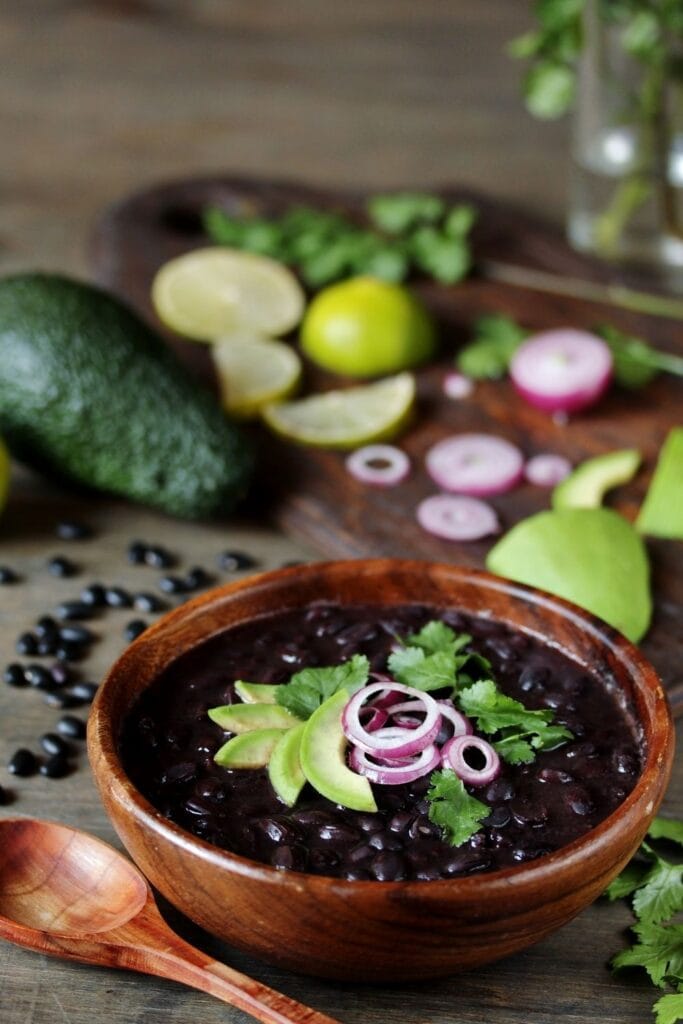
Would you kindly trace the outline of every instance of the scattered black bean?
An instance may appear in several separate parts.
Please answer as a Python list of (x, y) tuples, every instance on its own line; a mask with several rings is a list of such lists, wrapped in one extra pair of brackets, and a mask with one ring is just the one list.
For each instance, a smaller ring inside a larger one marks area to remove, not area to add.
[(11, 792), (6, 789), (0, 785), (0, 805), (6, 805), (10, 803), (12, 798)]
[(159, 588), (165, 593), (170, 594), (181, 594), (186, 592), (187, 588), (185, 580), (177, 576), (169, 575), (161, 578), (158, 583)]
[(48, 637), (55, 636), (58, 628), (57, 623), (53, 617), (48, 615), (45, 615), (38, 619), (35, 625), (34, 630), (35, 634), (41, 639)]
[(12, 584), (19, 581), (19, 577), (15, 571), (10, 567), (3, 564), (0, 568), (0, 584)]
[(126, 556), (129, 563), (135, 565), (144, 564), (147, 551), (147, 546), (143, 541), (135, 540), (128, 545), (126, 552)]
[(67, 758), (57, 755), (48, 758), (45, 762), (40, 765), (40, 774), (48, 778), (57, 779), (66, 776), (72, 770)]
[(159, 612), (168, 609), (168, 604), (154, 594), (146, 592), (142, 592), (135, 595), (133, 602), (135, 609), (141, 612), (150, 613)]
[(60, 539), (70, 541), (82, 540), (90, 538), (93, 532), (89, 526), (81, 522), (73, 520), (64, 520), (57, 523), (55, 530), (56, 536)]
[(38, 766), (35, 755), (29, 750), (25, 748), (20, 748), (15, 751), (7, 765), (7, 770), (12, 774), (22, 777), (27, 777), (35, 774)]
[(69, 695), (85, 703), (91, 703), (97, 693), (98, 687), (97, 683), (86, 681), (82, 681), (73, 684), (67, 691)]
[(176, 564), (176, 560), (172, 553), (165, 548), (160, 546), (150, 546), (146, 549), (144, 560), (146, 565), (158, 569), (166, 569), (171, 568)]
[(106, 595), (104, 586), (99, 583), (91, 583), (81, 591), (80, 600), (84, 605), (95, 607), (105, 607), (106, 603)]
[(93, 605), (83, 601), (67, 601), (62, 603), (58, 606), (56, 614), (59, 619), (72, 621), (75, 620), (84, 620), (92, 618), (95, 613), (95, 609)]
[(67, 558), (62, 556), (55, 556), (48, 561), (48, 570), (50, 574), (60, 578), (66, 578), (71, 577), (77, 574), (78, 568), (74, 562)]
[(55, 657), (60, 661), (68, 662), (81, 660), (87, 653), (83, 644), (66, 641), (60, 641), (54, 652)]
[(90, 645), (95, 639), (95, 635), (91, 630), (84, 626), (75, 625), (59, 626), (59, 637), (61, 641), (81, 645)]
[(76, 716), (70, 715), (64, 715), (57, 723), (56, 729), (61, 735), (72, 739), (81, 740), (85, 739), (86, 733), (86, 726), (84, 722)]
[(256, 567), (258, 563), (254, 557), (244, 552), (226, 550), (217, 556), (217, 564), (220, 569), (227, 572), (233, 572)]
[(57, 662), (50, 667), (50, 672), (55, 686), (60, 687), (65, 685), (73, 680), (74, 674), (70, 666), (62, 662)]
[(43, 657), (49, 656), (54, 654), (56, 646), (56, 638), (45, 638), (38, 640), (36, 652), (38, 656)]
[(129, 642), (133, 641), (145, 631), (147, 627), (147, 623), (139, 619), (135, 619), (128, 622), (124, 629), (124, 637)]
[(198, 566), (190, 569), (185, 578), (185, 582), (187, 589), (191, 590), (200, 589), (210, 586), (214, 582), (214, 578), (203, 568)]
[(15, 646), (17, 653), (21, 655), (31, 656), (37, 654), (37, 638), (32, 632), (24, 632), (17, 639)]
[(54, 681), (49, 670), (40, 664), (31, 663), (25, 667), (24, 674), (26, 679), (29, 684), (37, 689), (44, 690), (50, 689), (54, 686)]
[(44, 702), (47, 706), (61, 710), (75, 709), (82, 706), (84, 702), (80, 699), (68, 693), (61, 690), (49, 691), (45, 692), (43, 698)]
[(68, 742), (57, 733), (49, 732), (40, 737), (40, 744), (45, 753), (50, 756), (68, 757), (72, 751)]
[(105, 601), (107, 606), (111, 608), (127, 608), (132, 606), (132, 597), (126, 590), (120, 587), (108, 587), (105, 592)]
[(7, 665), (4, 670), (3, 675), (3, 679), (6, 684), (15, 688), (22, 687), (27, 685), (27, 681), (25, 677), (23, 666), (15, 662)]

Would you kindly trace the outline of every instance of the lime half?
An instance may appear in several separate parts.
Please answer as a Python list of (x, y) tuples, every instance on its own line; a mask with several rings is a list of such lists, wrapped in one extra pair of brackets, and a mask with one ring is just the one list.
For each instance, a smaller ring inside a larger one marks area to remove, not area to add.
[(415, 398), (415, 381), (413, 375), (407, 372), (371, 384), (313, 395), (297, 401), (266, 405), (263, 411), (264, 420), (273, 431), (293, 441), (314, 446), (343, 449), (351, 449), (373, 441), (387, 440), (395, 436), (409, 420)]
[(157, 273), (152, 285), (151, 297), (156, 312), (162, 322), (175, 332), (198, 341), (211, 341), (246, 327), (262, 334), (274, 336), (286, 333), (296, 326), (302, 316), (305, 304), (305, 295), (295, 276), (283, 265), (264, 256), (220, 247), (210, 247), (191, 251), (164, 264)]
[(211, 350), (219, 381), (223, 406), (228, 413), (238, 418), (250, 418), (256, 416), (265, 404), (286, 399), (295, 392), (301, 377), (301, 361), (295, 350), (287, 343), (244, 332), (221, 340), (212, 345)]

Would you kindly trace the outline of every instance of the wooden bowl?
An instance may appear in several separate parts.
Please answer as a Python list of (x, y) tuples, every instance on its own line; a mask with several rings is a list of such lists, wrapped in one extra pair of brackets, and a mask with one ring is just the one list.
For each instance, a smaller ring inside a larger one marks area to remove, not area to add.
[[(527, 947), (566, 923), (600, 895), (637, 849), (662, 799), (671, 771), (674, 743), (670, 708), (656, 673), (635, 647), (607, 625), (560, 599), (483, 573), (447, 565), (387, 559), (321, 563), (263, 574), (213, 590), (166, 615), (124, 652), (102, 684), (91, 714), (88, 737), (89, 753), (102, 800), (127, 850), (155, 887), (177, 908), (208, 931), (253, 954), (293, 970), (329, 978), (386, 982), (435, 977), (475, 967)], [(395, 605), (415, 602), (460, 609), (504, 623), (559, 648), (593, 675), (614, 677), (632, 699), (645, 736), (646, 765), (634, 789), (616, 811), (592, 831), (558, 851), (518, 867), (445, 881), (357, 882), (278, 870), (214, 847), (166, 820), (137, 790), (125, 773), (117, 751), (122, 722), (137, 697), (178, 655), (232, 625), (269, 613), (324, 600), (353, 604)]]

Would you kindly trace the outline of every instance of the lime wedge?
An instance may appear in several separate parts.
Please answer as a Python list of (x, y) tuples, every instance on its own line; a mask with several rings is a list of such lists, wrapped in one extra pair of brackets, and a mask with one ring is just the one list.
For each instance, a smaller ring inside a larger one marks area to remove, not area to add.
[(395, 436), (408, 422), (415, 401), (415, 381), (413, 375), (406, 372), (372, 384), (313, 395), (297, 401), (266, 405), (263, 411), (263, 417), (268, 426), (276, 433), (298, 443), (327, 448), (350, 449), (375, 441), (387, 440)]
[(295, 276), (283, 265), (264, 256), (220, 247), (210, 247), (191, 251), (164, 264), (157, 273), (152, 285), (151, 297), (156, 313), (165, 325), (177, 333), (198, 341), (212, 341), (246, 326), (262, 334), (276, 336), (290, 331), (301, 319), (305, 303), (304, 293)]
[(256, 416), (265, 404), (286, 399), (295, 392), (301, 377), (301, 361), (295, 350), (286, 343), (245, 332), (220, 340), (210, 347), (220, 384), (222, 403), (228, 413), (238, 418), (250, 418)]

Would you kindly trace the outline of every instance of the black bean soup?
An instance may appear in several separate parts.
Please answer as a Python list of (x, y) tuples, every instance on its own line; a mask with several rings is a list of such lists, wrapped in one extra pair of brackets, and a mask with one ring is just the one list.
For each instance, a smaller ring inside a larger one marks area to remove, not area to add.
[[(643, 742), (632, 711), (608, 683), (586, 675), (582, 668), (550, 647), (493, 622), (421, 606), (344, 608), (322, 604), (263, 618), (228, 630), (179, 658), (145, 692), (126, 720), (121, 741), (121, 759), (134, 782), (155, 807), (176, 824), (213, 844), (276, 867), (355, 880), (437, 879), (513, 866), (539, 857), (580, 837), (611, 813), (632, 789), (641, 770)], [(236, 679), (280, 684), (301, 668), (336, 664), (359, 652), (367, 655), (374, 670), (383, 670), (396, 636), (407, 636), (435, 617), (473, 636), (473, 648), (488, 657), (500, 689), (532, 709), (552, 708), (556, 722), (567, 726), (575, 738), (552, 751), (541, 752), (532, 765), (503, 765), (501, 774), (489, 786), (469, 790), (492, 807), (482, 829), (460, 848), (451, 847), (428, 817), (428, 776), (401, 786), (372, 786), (380, 812), (371, 814), (340, 808), (306, 786), (293, 809), (285, 807), (276, 797), (265, 770), (230, 770), (216, 766), (212, 757), (228, 736), (206, 716), (210, 707), (239, 702), (232, 685)]]

